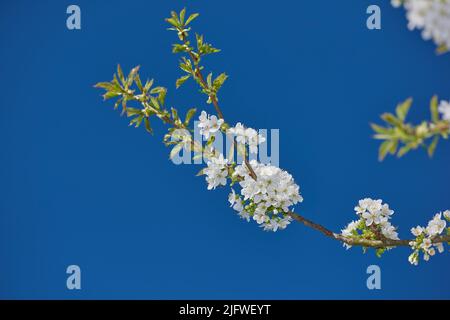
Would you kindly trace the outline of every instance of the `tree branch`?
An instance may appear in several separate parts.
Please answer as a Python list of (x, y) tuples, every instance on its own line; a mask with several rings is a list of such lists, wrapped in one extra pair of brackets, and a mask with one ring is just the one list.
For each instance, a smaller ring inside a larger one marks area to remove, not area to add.
[[(328, 237), (342, 242), (349, 245), (354, 246), (359, 246), (377, 248), (393, 247), (402, 246), (409, 246), (410, 242), (416, 239), (404, 240), (393, 240), (385, 238), (386, 239), (380, 240), (356, 239), (343, 236), (343, 235), (335, 233), (321, 225), (309, 220), (298, 214), (289, 210), (288, 215), (298, 222), (302, 223), (306, 226), (316, 230)], [(450, 235), (445, 235), (433, 238), (432, 242), (437, 243), (450, 242)]]

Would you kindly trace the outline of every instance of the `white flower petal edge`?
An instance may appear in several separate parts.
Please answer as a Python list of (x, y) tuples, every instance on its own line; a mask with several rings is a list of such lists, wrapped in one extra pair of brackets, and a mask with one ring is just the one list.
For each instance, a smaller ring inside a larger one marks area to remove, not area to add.
[(450, 0), (391, 0), (391, 4), (395, 7), (400, 7), (402, 4), (406, 10), (406, 16), (408, 20), (408, 28), (411, 30), (417, 29), (421, 30), (422, 38), (426, 40), (432, 39), (437, 46), (443, 46), (450, 50)]

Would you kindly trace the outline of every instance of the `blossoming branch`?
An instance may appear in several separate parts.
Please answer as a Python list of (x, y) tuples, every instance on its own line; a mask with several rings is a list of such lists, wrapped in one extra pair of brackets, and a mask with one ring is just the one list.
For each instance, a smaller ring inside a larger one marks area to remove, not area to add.
[[(390, 220), (394, 212), (380, 200), (362, 199), (355, 209), (358, 220), (351, 222), (341, 233), (335, 233), (293, 211), (293, 207), (303, 201), (299, 187), (289, 173), (275, 166), (250, 160), (250, 154), (258, 153), (258, 146), (266, 139), (255, 130), (239, 122), (232, 126), (225, 121), (223, 113), (219, 105), (218, 92), (228, 77), (224, 72), (215, 77), (210, 73), (204, 77), (201, 61), (205, 56), (221, 51), (205, 41), (203, 36), (196, 34), (194, 44), (190, 39), (190, 23), (199, 16), (195, 13), (187, 16), (184, 8), (179, 14), (172, 12), (171, 17), (166, 20), (177, 34), (179, 42), (173, 45), (173, 52), (183, 54), (179, 67), (184, 73), (176, 82), (177, 88), (191, 78), (198, 84), (201, 90), (207, 97), (207, 103), (213, 107), (216, 115), (204, 111), (200, 113), (198, 128), (206, 143), (195, 141), (192, 136), (194, 130), (190, 126), (191, 121), (196, 112), (195, 108), (189, 109), (182, 118), (176, 108), (165, 109), (166, 88), (153, 86), (153, 80), (142, 82), (139, 72), (139, 67), (133, 68), (126, 77), (119, 65), (111, 82), (99, 82), (96, 87), (105, 89), (104, 99), (116, 98), (115, 108), (122, 107), (122, 113), (131, 118), (130, 124), (139, 127), (143, 122), (148, 133), (153, 133), (149, 118), (158, 118), (170, 127), (162, 142), (171, 148), (170, 159), (183, 149), (207, 160), (207, 166), (200, 171), (198, 175), (205, 175), (208, 190), (230, 185), (229, 204), (241, 218), (249, 222), (253, 220), (265, 231), (275, 231), (284, 229), (294, 220), (318, 231), (326, 236), (343, 243), (345, 247), (360, 246), (364, 249), (374, 248), (379, 257), (386, 250), (399, 246), (409, 246), (414, 250), (409, 259), (411, 263), (417, 264), (420, 251), (426, 261), (435, 253), (434, 247), (441, 253), (444, 243), (450, 242), (450, 228), (446, 228), (446, 223), (450, 221), (450, 210), (438, 214), (429, 222), (427, 227), (417, 227), (411, 230), (415, 238), (407, 240), (400, 240), (396, 228), (391, 224)], [(217, 133), (223, 133), (233, 138), (233, 145), (229, 155), (225, 155), (212, 147)], [(242, 164), (235, 163), (233, 153), (235, 149), (244, 160)], [(129, 106), (129, 102), (141, 106), (138, 108)]]

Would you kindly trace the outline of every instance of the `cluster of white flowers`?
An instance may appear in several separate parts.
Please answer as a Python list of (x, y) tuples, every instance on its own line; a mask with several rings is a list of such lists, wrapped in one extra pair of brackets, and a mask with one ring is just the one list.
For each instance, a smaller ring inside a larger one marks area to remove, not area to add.
[(403, 4), (407, 12), (408, 28), (411, 30), (417, 29), (422, 30), (422, 37), (426, 40), (432, 39), (438, 46), (444, 46), (450, 50), (450, 0), (391, 0), (392, 5), (395, 7), (399, 7)]
[[(233, 209), (237, 211), (240, 217), (248, 221), (252, 217), (264, 230), (276, 231), (280, 229), (285, 229), (292, 219), (288, 214), (290, 207), (304, 200), (299, 194), (299, 187), (289, 173), (275, 166), (262, 164), (253, 159), (249, 162), (257, 177), (255, 181), (246, 165), (237, 165), (224, 158), (223, 154), (215, 153), (207, 163), (207, 167), (202, 170), (205, 175), (209, 190), (214, 189), (219, 186), (225, 186), (229, 177), (235, 182), (239, 182), (241, 189), (239, 195), (232, 189), (228, 199)], [(266, 140), (254, 129), (244, 127), (241, 123), (237, 123), (235, 127), (228, 129), (227, 133), (235, 135), (237, 143), (249, 146), (250, 153), (257, 153), (258, 145)], [(199, 120), (200, 133), (206, 138), (220, 130), (223, 120), (202, 111)]]
[(362, 218), (368, 228), (371, 224), (379, 225), (382, 235), (387, 238), (393, 240), (398, 240), (398, 234), (395, 227), (393, 227), (389, 221), (394, 212), (394, 211), (390, 209), (388, 204), (383, 204), (381, 199), (375, 200), (368, 198), (366, 198), (359, 201), (359, 204), (355, 208), (356, 213)]
[[(435, 255), (437, 249), (440, 254), (444, 251), (444, 247), (442, 243), (432, 243), (433, 238), (441, 234), (445, 229), (446, 225), (446, 221), (442, 217), (442, 213), (438, 213), (429, 222), (426, 228), (419, 226), (411, 229), (411, 233), (417, 238), (409, 243), (412, 249), (413, 249), (413, 253), (407, 258), (409, 262), (414, 265), (418, 265), (419, 261), (419, 253), (422, 252), (423, 254), (423, 260), (428, 261), (431, 256)], [(450, 220), (450, 211), (446, 210), (443, 214), (445, 219)]]
[(241, 123), (237, 123), (234, 127), (228, 129), (227, 132), (228, 134), (235, 135), (237, 143), (245, 145), (246, 143), (249, 147), (250, 154), (251, 153), (257, 154), (258, 150), (258, 145), (265, 142), (265, 137), (258, 133), (255, 129), (251, 128), (245, 128)]
[[(450, 101), (446, 101), (442, 100), (439, 105), (438, 107), (438, 111), (441, 113), (442, 117), (442, 119), (450, 122)], [(450, 33), (450, 30), (449, 31)]]
[(202, 171), (206, 176), (206, 180), (208, 184), (208, 190), (214, 189), (218, 186), (222, 185), (225, 186), (227, 182), (228, 172), (228, 160), (224, 158), (222, 154), (217, 157), (212, 157), (207, 163), (207, 167)]
[[(341, 234), (345, 237), (361, 236), (362, 234), (358, 233), (358, 230), (371, 229), (381, 233), (385, 238), (393, 240), (398, 240), (399, 238), (395, 227), (389, 221), (394, 212), (394, 211), (390, 209), (388, 204), (383, 204), (381, 200), (374, 200), (370, 198), (359, 200), (358, 206), (355, 207), (356, 214), (360, 217), (360, 219), (349, 223), (346, 228), (341, 230)], [(345, 243), (344, 245), (348, 250), (351, 246)]]
[(200, 134), (204, 136), (207, 139), (213, 134), (218, 131), (219, 131), (221, 126), (224, 122), (224, 120), (223, 119), (219, 119), (214, 115), (209, 115), (204, 111), (202, 111), (200, 116), (199, 117), (200, 122), (199, 122), (198, 126), (200, 129)]
[(238, 165), (233, 173), (233, 177), (238, 180), (241, 188), (241, 194), (237, 195), (233, 190), (229, 197), (230, 203), (240, 216), (249, 222), (251, 216), (264, 230), (271, 231), (276, 231), (279, 229), (285, 229), (292, 219), (288, 214), (290, 207), (304, 200), (299, 193), (299, 186), (295, 184), (292, 175), (277, 167), (259, 163), (255, 160), (251, 160), (250, 164), (257, 176), (257, 180), (253, 179), (245, 165)]

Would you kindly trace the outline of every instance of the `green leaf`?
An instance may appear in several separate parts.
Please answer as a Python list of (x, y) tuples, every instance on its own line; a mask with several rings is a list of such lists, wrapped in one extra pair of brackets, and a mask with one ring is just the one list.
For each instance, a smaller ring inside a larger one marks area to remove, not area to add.
[(202, 168), (196, 175), (196, 176), (200, 176), (205, 174), (205, 168)]
[(429, 145), (427, 150), (429, 157), (433, 157), (434, 154), (439, 141), (440, 136), (435, 136), (431, 144)]
[(226, 80), (229, 77), (224, 73), (222, 73), (218, 76), (217, 76), (213, 82), (213, 86), (216, 91), (217, 92)]
[(385, 113), (383, 114), (382, 114), (381, 118), (388, 123), (394, 126), (402, 126), (403, 124), (404, 123), (397, 118), (397, 117), (390, 113)]
[(136, 74), (135, 78), (135, 82), (140, 91), (143, 92), (144, 90), (139, 74)]
[(382, 127), (376, 124), (372, 124), (374, 123), (370, 124), (372, 128), (376, 133), (383, 134), (389, 134), (390, 132), (389, 128)]
[(180, 19), (180, 24), (183, 25), (184, 25), (185, 14), (186, 12), (186, 8), (183, 8), (180, 13), (179, 15)]
[(116, 97), (121, 95), (121, 94), (116, 92), (110, 91), (109, 91), (103, 95), (104, 100), (108, 100), (108, 99)]
[(430, 108), (432, 121), (435, 123), (439, 121), (438, 101), (438, 97), (435, 95), (434, 95), (431, 100), (430, 103)]
[(391, 140), (387, 140), (382, 143), (381, 144), (379, 148), (379, 161), (383, 161), (388, 153), (390, 152), (392, 147), (393, 141)]
[(183, 76), (176, 80), (176, 87), (177, 89), (192, 76), (189, 74), (184, 76)]
[(412, 149), (412, 145), (410, 144), (408, 144), (400, 148), (397, 154), (397, 158), (398, 156), (399, 158), (403, 156), (407, 153)]
[(148, 132), (152, 134), (153, 134), (153, 131), (150, 125), (150, 121), (148, 117), (145, 117), (144, 119), (145, 123), (145, 127)]
[(396, 111), (397, 116), (400, 121), (404, 122), (411, 106), (412, 104), (412, 98), (409, 98), (402, 103), (401, 103), (397, 106)]
[(126, 86), (128, 89), (131, 86), (134, 81), (136, 75), (140, 67), (138, 66), (134, 68), (130, 71), (130, 72), (127, 79)]
[(212, 88), (212, 73), (209, 73), (207, 77), (207, 84), (208, 88)]
[(158, 101), (155, 97), (151, 96), (150, 97), (150, 98), (152, 105), (154, 108), (159, 110), (160, 108), (159, 102)]
[(163, 87), (156, 87), (149, 92), (152, 94), (158, 94), (158, 99), (161, 105), (165, 104), (164, 103), (167, 91), (167, 89)]
[(190, 108), (186, 114), (185, 120), (184, 122), (185, 126), (188, 126), (190, 122), (190, 121), (196, 112), (196, 108), (191, 108), (191, 110)]
[(200, 15), (198, 13), (194, 13), (190, 15), (186, 21), (185, 26), (186, 26)]
[(122, 98), (121, 98), (117, 100), (114, 106), (114, 110), (116, 110), (122, 101)]
[(118, 64), (117, 69), (117, 73), (120, 80), (122, 84), (125, 84), (125, 78), (121, 67), (120, 64)]
[(129, 124), (130, 126), (134, 124), (135, 124), (136, 129), (138, 127), (139, 127), (142, 122), (142, 121), (144, 118), (144, 116), (142, 115), (140, 115), (136, 117), (131, 120)]
[(186, 46), (182, 44), (173, 44), (172, 53), (175, 53), (186, 52)]
[(171, 18), (175, 20), (177, 24), (177, 26), (181, 26), (180, 23), (180, 21), (179, 21), (177, 13), (175, 11), (171, 11)]
[(118, 88), (112, 83), (108, 82), (100, 82), (94, 85), (95, 88), (102, 88), (108, 91), (114, 91)]
[(129, 109), (128, 107), (126, 111), (127, 113), (127, 117), (132, 117), (130, 116), (138, 115), (142, 113), (141, 109), (133, 108), (129, 107)]
[(172, 119), (175, 121), (179, 120), (178, 111), (174, 108), (172, 106), (171, 111), (172, 115)]
[(144, 92), (148, 92), (153, 84), (154, 80), (152, 78), (151, 80), (147, 80), (145, 85), (144, 88)]
[(169, 23), (175, 27), (176, 28), (180, 27), (179, 26), (178, 22), (172, 17), (173, 18), (168, 18), (164, 20)]

